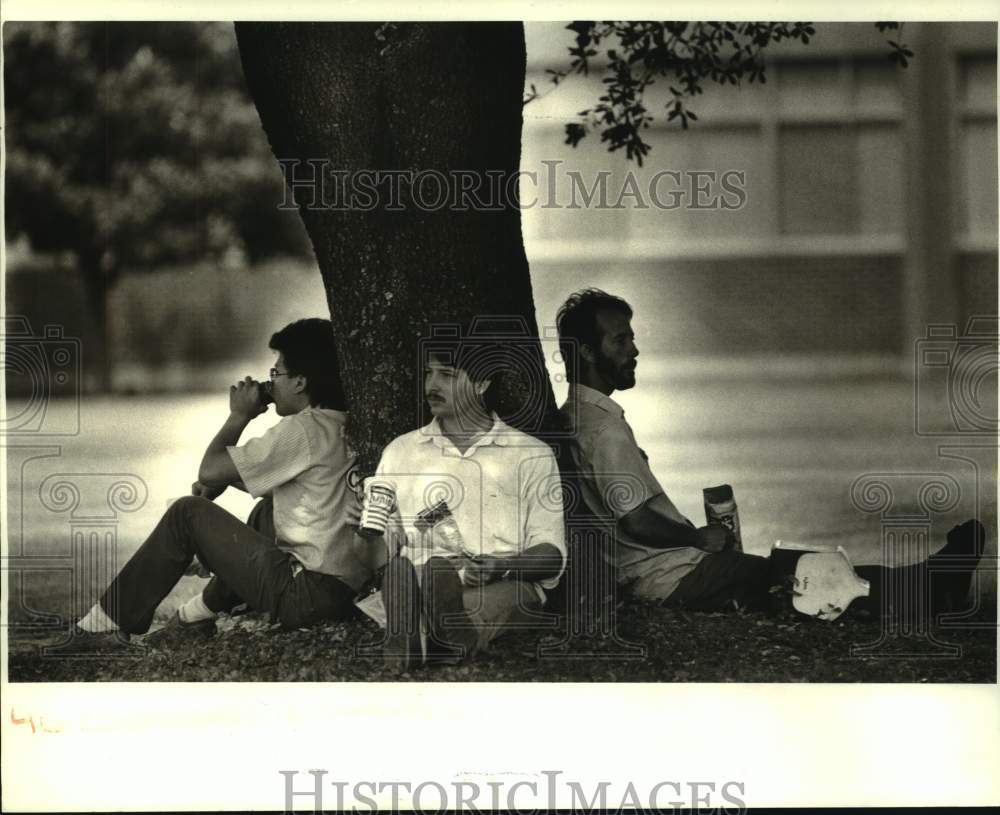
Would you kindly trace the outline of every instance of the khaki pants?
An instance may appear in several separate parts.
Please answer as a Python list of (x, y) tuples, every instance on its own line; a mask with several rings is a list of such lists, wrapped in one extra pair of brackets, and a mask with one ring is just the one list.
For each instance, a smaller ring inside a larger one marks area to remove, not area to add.
[(495, 582), (485, 586), (466, 588), (463, 594), (463, 603), (470, 618), (477, 630), (478, 637), (477, 650), (481, 650), (504, 631), (515, 630), (537, 629), (546, 618), (542, 611), (543, 606), (533, 584), (515, 580)]
[[(463, 604), (467, 614), (477, 633), (476, 650), (482, 650), (505, 631), (514, 630), (551, 629), (552, 617), (544, 613), (543, 604), (533, 585), (515, 580), (507, 580), (479, 587), (466, 588), (463, 593)], [(363, 611), (375, 620), (384, 628), (386, 624), (386, 615), (383, 591), (359, 604)], [(422, 630), (422, 636), (426, 636), (426, 630)]]

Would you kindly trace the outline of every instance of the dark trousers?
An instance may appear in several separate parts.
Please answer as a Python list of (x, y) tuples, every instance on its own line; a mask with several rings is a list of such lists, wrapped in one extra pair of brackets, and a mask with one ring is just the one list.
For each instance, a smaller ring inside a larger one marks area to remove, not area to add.
[[(781, 585), (783, 574), (794, 574), (795, 559), (803, 553), (796, 552), (784, 562), (775, 557), (768, 558), (732, 550), (708, 555), (693, 570), (681, 580), (678, 586), (665, 601), (666, 605), (700, 611), (716, 611), (733, 610), (735, 603), (750, 610), (768, 610), (774, 608), (776, 599), (770, 587)], [(875, 565), (855, 567), (855, 572), (870, 584), (870, 596), (856, 598), (851, 604), (850, 611), (867, 611), (875, 615), (882, 614), (883, 599), (891, 578), (898, 585), (925, 585), (927, 562), (909, 566), (892, 568)], [(931, 586), (929, 610), (933, 612), (948, 610), (951, 598), (936, 585), (939, 581), (935, 579)]]
[[(203, 600), (209, 609), (216, 612), (229, 612), (246, 602), (239, 594), (231, 589), (216, 572), (214, 573), (203, 590)], [(273, 509), (273, 499), (269, 495), (256, 502), (246, 521), (246, 525), (269, 541), (274, 541), (277, 537), (274, 524)]]
[(733, 610), (734, 603), (751, 610), (763, 610), (769, 608), (771, 579), (771, 564), (770, 559), (733, 550), (727, 550), (704, 557), (689, 574), (682, 578), (676, 589), (666, 599), (666, 605), (700, 611), (712, 611)]
[[(128, 634), (143, 634), (149, 629), (156, 608), (184, 574), (195, 556), (216, 575), (205, 590), (204, 601), (212, 611), (227, 610), (242, 602), (259, 611), (266, 611), (286, 629), (307, 626), (325, 619), (346, 619), (352, 615), (354, 590), (337, 578), (305, 570), (292, 577), (292, 556), (277, 548), (274, 537), (263, 534), (203, 497), (188, 496), (173, 502), (147, 539), (125, 565), (99, 601), (103, 610)], [(268, 508), (255, 509), (255, 525), (265, 527)]]

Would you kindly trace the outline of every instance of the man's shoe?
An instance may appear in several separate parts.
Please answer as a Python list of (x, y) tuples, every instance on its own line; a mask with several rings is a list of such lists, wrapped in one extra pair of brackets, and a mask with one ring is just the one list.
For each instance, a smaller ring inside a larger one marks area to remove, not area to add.
[(947, 535), (947, 544), (938, 554), (966, 557), (972, 565), (977, 565), (985, 549), (986, 531), (982, 523), (975, 519), (971, 519), (960, 525), (956, 525)]
[(968, 608), (968, 597), (972, 578), (985, 548), (986, 530), (978, 520), (970, 519), (964, 523), (953, 527), (947, 535), (947, 544), (927, 560), (931, 569), (932, 605), (933, 611), (960, 611)]
[(129, 634), (119, 630), (95, 633), (86, 631), (74, 624), (70, 641), (60, 646), (59, 650), (70, 655), (83, 654), (116, 653), (135, 652), (141, 650), (136, 643), (130, 641)]
[(466, 612), (463, 600), (464, 588), (457, 570), (449, 558), (433, 557), (423, 565), (423, 607), (429, 630), (427, 646), (429, 662), (455, 664), (472, 655), (478, 645), (478, 633), (473, 622)]
[(177, 645), (183, 645), (207, 641), (215, 636), (216, 630), (215, 618), (203, 620), (192, 623), (185, 623), (180, 619), (179, 612), (175, 612), (166, 625), (162, 628), (149, 634), (144, 638), (143, 643), (154, 648), (171, 647)]
[(381, 591), (386, 614), (386, 636), (383, 648), (383, 660), (386, 667), (397, 673), (404, 673), (422, 664), (422, 654), (420, 630), (421, 593), (413, 563), (408, 559), (397, 555), (386, 564)]

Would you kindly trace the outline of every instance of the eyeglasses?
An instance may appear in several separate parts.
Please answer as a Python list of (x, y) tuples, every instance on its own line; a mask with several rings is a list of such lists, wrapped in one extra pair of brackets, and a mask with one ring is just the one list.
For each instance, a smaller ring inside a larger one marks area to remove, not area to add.
[(269, 377), (272, 382), (279, 376), (284, 376), (291, 375), (290, 372), (284, 372), (280, 371), (276, 368), (272, 367), (269, 371)]

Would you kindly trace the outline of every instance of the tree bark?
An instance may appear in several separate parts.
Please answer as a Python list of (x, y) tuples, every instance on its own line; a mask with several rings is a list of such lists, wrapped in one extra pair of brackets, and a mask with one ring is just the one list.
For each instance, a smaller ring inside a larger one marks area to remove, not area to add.
[[(298, 189), (296, 196), (323, 277), (351, 414), (350, 433), (363, 469), (371, 472), (386, 442), (428, 420), (422, 394), (421, 338), (427, 338), (432, 324), (465, 322), (482, 315), (509, 315), (518, 319), (527, 336), (508, 345), (517, 349), (520, 369), (499, 410), (531, 433), (540, 430), (540, 417), (553, 422), (554, 404), (539, 345), (527, 261), (523, 246), (515, 177), (519, 169), (525, 54), (523, 27), (518, 23), (335, 23), (331, 24), (239, 23), (236, 30), (245, 76), (276, 158), (326, 162), (327, 192), (337, 189), (337, 174), (371, 171), (439, 171), (454, 189), (453, 170), (471, 171), (486, 180), (491, 173), (514, 191), (500, 211), (455, 211), (452, 206), (422, 210), (404, 187), (399, 210), (386, 209), (388, 186), (381, 186), (379, 205), (371, 209), (334, 210), (308, 204), (309, 195)], [(424, 203), (435, 198), (436, 181), (425, 187)], [(305, 163), (295, 172), (305, 178), (312, 172)]]

